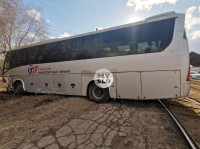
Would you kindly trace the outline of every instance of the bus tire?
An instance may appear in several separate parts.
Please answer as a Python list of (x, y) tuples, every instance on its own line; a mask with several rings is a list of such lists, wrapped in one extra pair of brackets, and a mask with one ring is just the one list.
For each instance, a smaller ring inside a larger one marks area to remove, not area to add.
[(18, 82), (14, 84), (14, 94), (17, 95), (23, 95), (25, 92), (23, 88), (23, 86), (21, 82)]
[(110, 97), (109, 94), (109, 89), (107, 88), (102, 88), (98, 87), (94, 82), (89, 86), (88, 96), (89, 95), (90, 100), (91, 100), (97, 103), (103, 103), (107, 101)]

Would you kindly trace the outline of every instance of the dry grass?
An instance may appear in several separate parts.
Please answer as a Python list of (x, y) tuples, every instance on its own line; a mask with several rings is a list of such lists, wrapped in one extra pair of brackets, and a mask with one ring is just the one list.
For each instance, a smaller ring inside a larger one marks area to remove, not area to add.
[(200, 101), (200, 81), (199, 80), (193, 81), (195, 80), (191, 81), (191, 87), (189, 95), (190, 98), (193, 98)]
[(200, 86), (200, 80), (191, 80), (191, 85), (196, 85)]
[(0, 74), (1, 74), (3, 66), (3, 63), (4, 61), (0, 59)]
[[(174, 99), (171, 101), (175, 101), (194, 111), (196, 114), (200, 116), (200, 108), (199, 104), (197, 104), (194, 102), (188, 100), (184, 98), (180, 98), (178, 99)], [(200, 101), (200, 81), (194, 80), (192, 82), (191, 80), (191, 85), (190, 92), (188, 96), (188, 97), (197, 100), (195, 101)]]
[[(198, 145), (200, 145), (200, 133), (199, 129), (200, 117), (200, 108), (199, 104), (196, 103), (191, 101), (184, 98), (181, 98), (177, 99), (172, 99), (173, 102), (170, 102), (170, 111), (171, 109), (176, 116), (177, 116), (184, 126), (189, 132)], [(200, 81), (198, 80), (193, 80), (192, 79), (191, 84), (190, 92), (188, 96), (190, 98), (192, 98), (197, 101), (200, 101)]]
[(2, 81), (2, 77), (0, 77), (0, 92), (5, 91), (6, 91), (7, 84)]

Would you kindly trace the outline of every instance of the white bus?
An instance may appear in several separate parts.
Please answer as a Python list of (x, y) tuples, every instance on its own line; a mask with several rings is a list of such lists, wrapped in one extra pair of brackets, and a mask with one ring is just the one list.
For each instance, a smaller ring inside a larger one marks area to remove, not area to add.
[[(133, 23), (92, 32), (60, 39), (55, 39), (26, 46), (7, 52), (3, 69), (3, 79), (13, 89), (16, 94), (24, 91), (28, 92), (71, 95), (84, 96), (89, 96), (90, 99), (96, 102), (105, 102), (110, 98), (121, 99), (119, 98), (141, 100), (175, 98), (187, 96), (190, 90), (189, 61), (189, 52), (188, 41), (185, 32), (184, 25), (185, 15), (180, 13), (170, 12), (151, 17), (139, 22)], [(99, 88), (94, 82), (94, 73), (100, 69), (107, 69), (111, 71), (114, 79), (112, 85), (107, 88)]]

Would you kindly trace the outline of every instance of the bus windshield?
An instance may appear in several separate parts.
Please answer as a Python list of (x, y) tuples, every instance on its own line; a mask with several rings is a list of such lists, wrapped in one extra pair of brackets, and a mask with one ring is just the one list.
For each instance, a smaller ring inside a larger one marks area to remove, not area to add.
[(11, 60), (8, 59), (8, 57), (7, 55), (4, 61), (3, 70), (3, 74), (4, 74), (10, 69), (9, 65)]

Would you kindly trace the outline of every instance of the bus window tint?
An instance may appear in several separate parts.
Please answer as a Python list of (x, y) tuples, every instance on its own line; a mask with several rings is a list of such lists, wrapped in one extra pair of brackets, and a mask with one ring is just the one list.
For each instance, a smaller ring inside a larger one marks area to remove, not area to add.
[(83, 55), (81, 54), (83, 54), (82, 50), (83, 42), (82, 38), (74, 38), (76, 39), (72, 39), (71, 42), (71, 60), (77, 60), (82, 59)]
[(104, 50), (102, 48), (102, 44), (99, 34), (94, 34), (96, 35), (92, 35), (83, 37), (83, 55), (82, 59), (87, 59), (94, 58), (103, 57), (104, 55)]
[(17, 62), (16, 56), (16, 52), (14, 51), (13, 50), (10, 54), (10, 56), (8, 60), (9, 62), (10, 60), (10, 68), (14, 68), (18, 66), (15, 64), (17, 64), (16, 60)]
[(117, 47), (119, 51), (120, 55), (128, 55), (133, 53), (130, 53), (130, 45), (120, 45), (122, 46), (117, 46)]
[(120, 45), (122, 46), (117, 46), (120, 52), (121, 51), (125, 53), (128, 53), (130, 50), (130, 45)]
[(155, 40), (154, 42), (153, 40), (152, 45), (151, 53), (158, 52), (159, 52), (159, 47), (157, 46)]
[(76, 38), (55, 42), (36, 46), (30, 47), (24, 49), (8, 52), (6, 57), (6, 61), (9, 62), (9, 67), (4, 69), (9, 69), (14, 68), (20, 66), (32, 64), (46, 63), (77, 60), (87, 59), (108, 57), (123, 56), (127, 55), (142, 54), (159, 52), (164, 50), (169, 45), (172, 40), (174, 30), (175, 18), (168, 19), (134, 26), (126, 27), (114, 30), (102, 32), (102, 33), (93, 34)]
[[(67, 61), (71, 60), (71, 56), (72, 58), (71, 53), (71, 48), (72, 50), (71, 45), (71, 41), (70, 40), (66, 41), (62, 42), (63, 43), (59, 46), (61, 47), (60, 50), (60, 54), (59, 52), (60, 56), (57, 60), (57, 62), (62, 61)], [(56, 56), (56, 52), (58, 51), (53, 52), (55, 53)], [(59, 51), (59, 47), (58, 45), (58, 49)]]
[(138, 45), (137, 54), (140, 54), (145, 53), (145, 52), (148, 47), (148, 42), (143, 42), (145, 43), (139, 43)]

